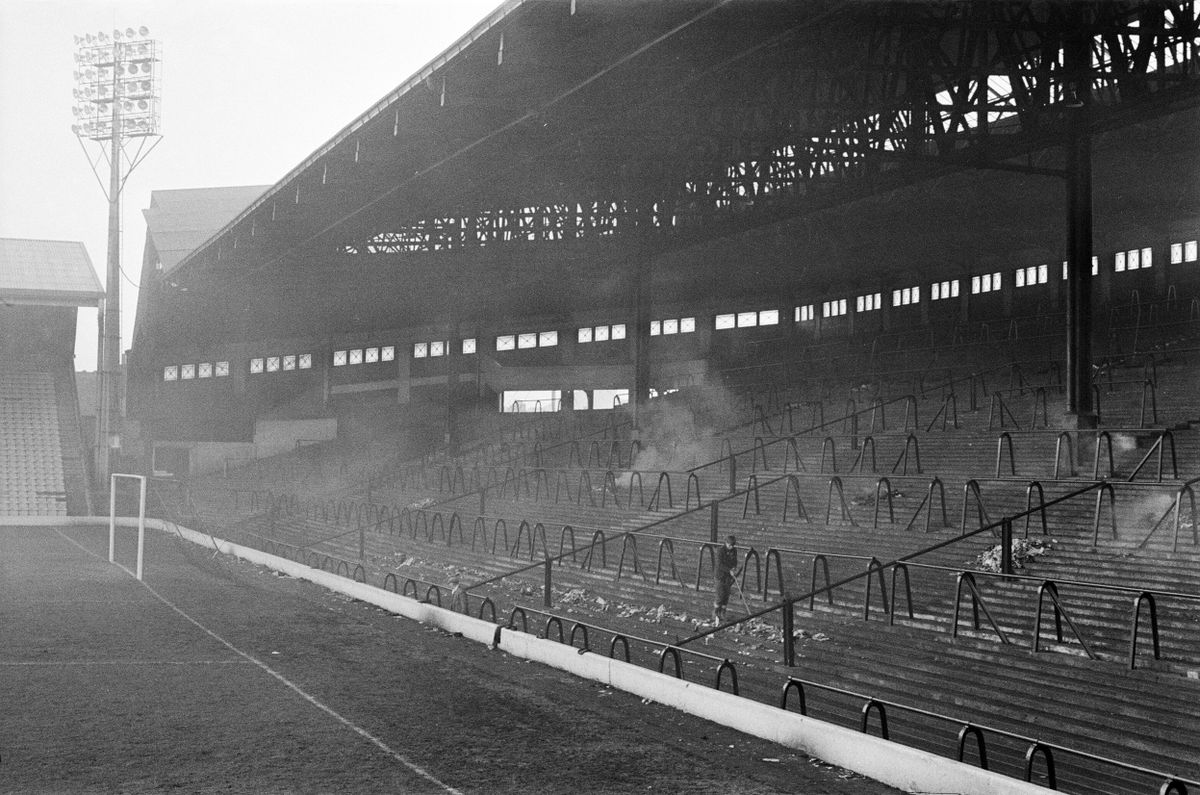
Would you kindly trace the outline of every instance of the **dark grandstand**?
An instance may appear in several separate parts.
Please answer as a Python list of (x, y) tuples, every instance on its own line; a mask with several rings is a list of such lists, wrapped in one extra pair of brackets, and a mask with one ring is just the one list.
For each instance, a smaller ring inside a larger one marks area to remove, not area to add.
[[(1185, 792), (1200, 786), (1200, 737), (1192, 704), (1200, 694), (1200, 581), (1195, 508), (1200, 214), (1200, 9), (1192, 2), (545, 2), (508, 2), (269, 188), (155, 194), (129, 369), (126, 450), (142, 471), (173, 478), (154, 509), (171, 520), (301, 563), (439, 604), (521, 630), (579, 645), (979, 766), (1072, 792)], [(730, 532), (739, 538), (743, 571), (725, 626), (706, 624), (714, 543)], [(222, 210), (188, 216), (201, 199)]]

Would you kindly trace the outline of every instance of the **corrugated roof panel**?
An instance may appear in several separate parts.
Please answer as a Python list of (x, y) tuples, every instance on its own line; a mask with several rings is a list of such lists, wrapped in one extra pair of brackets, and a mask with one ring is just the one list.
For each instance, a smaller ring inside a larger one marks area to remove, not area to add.
[(164, 270), (170, 271), (188, 254), (243, 210), (271, 186), (236, 186), (192, 189), (158, 190), (152, 192), (151, 206), (144, 211), (148, 230)]
[(103, 296), (103, 290), (85, 247), (82, 242), (0, 238), (0, 297), (14, 301), (45, 301), (50, 303), (93, 304)]

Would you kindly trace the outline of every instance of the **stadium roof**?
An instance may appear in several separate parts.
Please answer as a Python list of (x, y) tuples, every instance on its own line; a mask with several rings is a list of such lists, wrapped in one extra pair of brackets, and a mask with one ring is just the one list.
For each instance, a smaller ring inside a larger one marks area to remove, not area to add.
[(158, 261), (163, 271), (169, 273), (189, 253), (235, 217), (271, 186), (241, 186), (186, 189), (152, 191), (150, 207), (143, 211), (147, 224), (147, 233), (158, 255)]
[[(941, 241), (951, 251), (966, 240), (1013, 233), (1035, 245), (1063, 238), (1063, 145), (1073, 112), (1083, 106), (1092, 132), (1122, 129), (1193, 108), (1200, 97), (1196, 10), (1192, 2), (995, 3), (795, 0), (516, 0), (508, 2), (328, 141), (178, 263), (171, 278), (179, 292), (159, 295), (164, 329), (184, 336), (200, 326), (224, 336), (347, 331), (385, 325), (445, 322), (493, 311), (568, 313), (580, 307), (628, 304), (630, 263), (743, 232), (793, 223), (789, 238), (811, 241), (833, 279), (907, 259), (917, 269)], [(861, 202), (899, 229), (948, 207), (993, 226), (935, 222), (923, 249), (849, 259), (843, 250), (864, 243), (858, 218), (830, 217), (829, 210)], [(655, 271), (657, 293), (688, 297), (746, 291), (746, 273), (676, 253), (674, 266)], [(796, 278), (794, 259), (758, 260), (761, 290)], [(911, 188), (938, 179), (936, 197)], [(847, 228), (835, 244), (825, 229), (830, 223)], [(871, 198), (890, 194), (903, 199), (885, 206)], [(1143, 174), (1141, 163), (1129, 162), (1124, 173)], [(1163, 127), (1176, 143), (1188, 137)]]
[(74, 241), (64, 241), (0, 238), (0, 303), (48, 306), (95, 306), (105, 295), (83, 243)]

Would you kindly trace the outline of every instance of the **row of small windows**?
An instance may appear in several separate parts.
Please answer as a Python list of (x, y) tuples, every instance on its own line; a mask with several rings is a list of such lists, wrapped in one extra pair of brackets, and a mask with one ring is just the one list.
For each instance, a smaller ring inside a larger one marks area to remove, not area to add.
[(1015, 271), (1015, 286), (1019, 288), (1029, 286), (1048, 283), (1048, 265), (1039, 265), (1020, 268)]
[(514, 335), (502, 335), (496, 337), (496, 351), (510, 351), (516, 349), (527, 349), (541, 347), (553, 347), (558, 345), (558, 331), (527, 332)]
[(1114, 256), (1114, 271), (1119, 272), (1137, 270), (1143, 268), (1150, 268), (1152, 264), (1152, 248), (1147, 248), (1118, 252)]
[(695, 332), (696, 324), (694, 316), (685, 318), (680, 318), (657, 320), (651, 321), (650, 328), (650, 336), (682, 334), (691, 333)]
[(1195, 240), (1178, 243), (1172, 243), (1170, 249), (1170, 260), (1171, 264), (1180, 264), (1184, 262), (1197, 262), (1197, 240)]
[[(230, 373), (229, 361), (164, 366), (163, 381), (175, 381), (227, 377)], [(777, 325), (780, 321), (779, 310), (771, 309), (715, 315), (715, 330)], [(504, 351), (558, 346), (558, 332), (552, 330), (496, 336), (496, 351)], [(313, 366), (311, 353), (251, 358), (249, 365), (250, 374), (309, 369)], [(334, 367), (394, 361), (394, 345), (333, 351)], [(1115, 273), (1151, 268), (1154, 254), (1150, 247), (1115, 252), (1113, 262)], [(578, 328), (576, 341), (581, 344), (627, 339), (627, 324), (613, 324)], [(696, 329), (696, 317), (653, 320), (650, 326), (650, 336), (694, 333)], [(1050, 280), (1048, 264), (1018, 268), (1014, 272), (1014, 284), (1019, 288), (1045, 284)], [(1170, 263), (1177, 264), (1197, 262), (1200, 256), (1197, 239), (1170, 243)], [(1001, 290), (1003, 285), (1002, 271), (971, 276), (971, 295), (984, 294)], [(929, 292), (930, 301), (960, 298), (960, 279), (932, 282)], [(449, 341), (416, 342), (413, 347), (413, 359), (443, 357), (449, 352)], [(921, 300), (921, 286), (911, 286), (892, 290), (892, 307), (918, 304)], [(821, 302), (821, 318), (844, 316), (848, 313), (848, 300), (844, 298)], [(882, 308), (882, 294), (878, 292), (856, 296), (856, 312), (870, 312)], [(815, 304), (794, 307), (794, 322), (809, 322), (816, 319)], [(468, 355), (476, 353), (476, 340), (472, 338), (461, 341), (461, 354)], [(1090, 264), (1093, 277), (1099, 273), (1099, 257), (1094, 256)], [(1062, 280), (1068, 279), (1068, 262), (1062, 263)]]
[(960, 281), (957, 279), (939, 282), (936, 282), (931, 285), (931, 301), (943, 300), (953, 298), (958, 298), (960, 294)]
[(848, 310), (847, 298), (834, 300), (823, 302), (822, 307), (822, 317), (827, 318), (846, 315)]
[(1000, 290), (1002, 285), (1002, 275), (999, 271), (993, 273), (980, 275), (971, 277), (971, 294), (981, 294)]
[(876, 293), (858, 296), (856, 300), (856, 312), (863, 312), (874, 311), (880, 309), (882, 304), (881, 299), (881, 293)]
[(163, 372), (163, 380), (170, 382), (182, 380), (204, 379), (229, 376), (230, 368), (228, 361), (219, 361), (217, 362), (204, 362), (165, 366)]
[[(342, 350), (335, 350), (333, 354), (333, 366), (336, 367), (394, 361), (395, 357), (395, 346), (384, 346), (380, 347), (373, 347)], [(311, 357), (309, 357), (309, 366), (311, 366)]]
[(892, 307), (911, 305), (920, 302), (920, 286), (914, 286), (893, 290), (892, 295)]
[(772, 310), (750, 311), (716, 315), (714, 326), (716, 330), (776, 325), (779, 323), (779, 310), (771, 309)]
[(577, 342), (583, 344), (595, 342), (603, 342), (613, 340), (624, 340), (626, 336), (626, 324), (621, 324), (604, 325), (584, 327), (577, 329)]

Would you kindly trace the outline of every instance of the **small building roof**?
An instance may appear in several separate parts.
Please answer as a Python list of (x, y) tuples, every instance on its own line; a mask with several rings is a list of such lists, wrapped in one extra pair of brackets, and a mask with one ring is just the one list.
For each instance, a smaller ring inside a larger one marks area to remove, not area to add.
[(13, 304), (65, 306), (95, 306), (104, 296), (104, 292), (83, 242), (5, 238), (0, 238), (0, 301)]
[(163, 271), (170, 271), (188, 254), (224, 226), (271, 186), (236, 186), (227, 187), (158, 190), (151, 192), (151, 206), (143, 211), (149, 234)]

